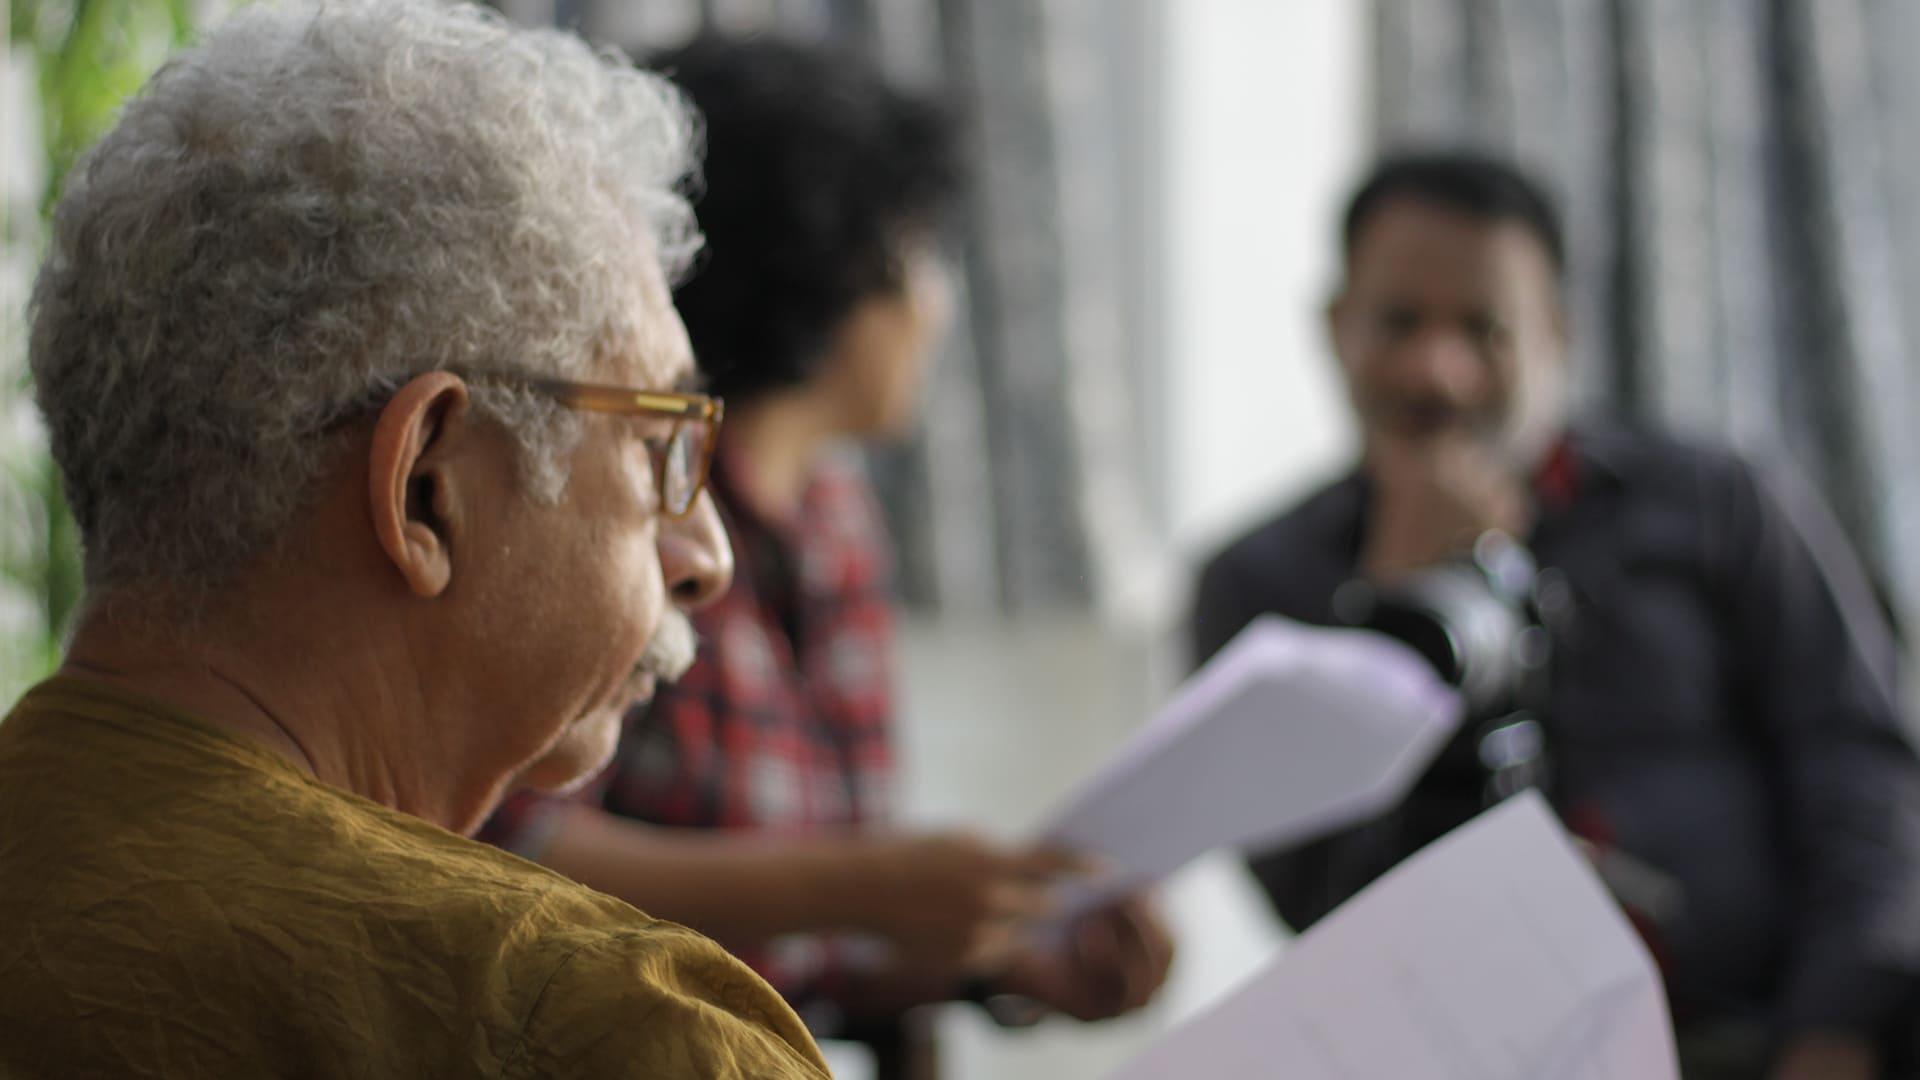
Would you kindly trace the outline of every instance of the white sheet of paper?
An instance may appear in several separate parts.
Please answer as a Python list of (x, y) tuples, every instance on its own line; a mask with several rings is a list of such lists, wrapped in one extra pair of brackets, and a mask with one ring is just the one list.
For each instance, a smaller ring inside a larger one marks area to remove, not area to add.
[(1539, 797), (1529, 792), (1497, 806), (1407, 860), (1293, 942), (1268, 969), (1222, 1003), (1172, 1032), (1109, 1080), (1282, 1077), (1301, 1080), (1673, 1080), (1679, 1075), (1667, 1009), (1657, 971), (1639, 939)]
[(1208, 851), (1285, 845), (1370, 817), (1400, 801), (1461, 721), (1461, 702), (1419, 655), (1397, 641), (1369, 631), (1312, 627), (1270, 615), (1256, 620), (1178, 690), (1160, 711), (1050, 817), (1042, 832), (1043, 841), (1104, 858), (1112, 868), (1107, 876), (1076, 891), (1070, 911), (1161, 878)]

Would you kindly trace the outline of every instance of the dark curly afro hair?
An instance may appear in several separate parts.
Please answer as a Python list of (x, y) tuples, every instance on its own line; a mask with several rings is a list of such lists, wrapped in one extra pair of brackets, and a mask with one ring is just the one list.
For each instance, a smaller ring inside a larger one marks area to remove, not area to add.
[(938, 229), (959, 191), (960, 173), (955, 122), (945, 103), (892, 88), (869, 62), (854, 53), (767, 38), (733, 39), (709, 37), (646, 62), (681, 85), (705, 118), (704, 185), (695, 206), (707, 249), (674, 298), (713, 392), (738, 403), (804, 383), (819, 363), (836, 329), (861, 301), (899, 287), (901, 240), (917, 231)]

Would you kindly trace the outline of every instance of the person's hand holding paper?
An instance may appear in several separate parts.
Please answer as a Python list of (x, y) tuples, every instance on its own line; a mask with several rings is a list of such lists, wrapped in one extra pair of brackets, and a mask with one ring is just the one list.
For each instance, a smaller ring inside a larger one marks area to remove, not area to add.
[(1052, 845), (1023, 850), (1001, 847), (971, 833), (957, 832), (872, 837), (854, 849), (840, 872), (830, 877), (837, 891), (832, 906), (883, 939), (902, 965), (956, 979), (1003, 970), (1023, 946), (1031, 924), (1054, 916), (1065, 884), (1091, 872), (1092, 864)]
[(1059, 934), (1028, 944), (996, 982), (996, 989), (1032, 1000), (1080, 1021), (1096, 1021), (1118, 1016), (1145, 1006), (1165, 983), (1175, 950), (1172, 939), (1149, 898), (1137, 893), (1083, 914)]
[[(844, 864), (844, 872), (822, 880), (836, 897), (830, 905), (870, 932), (848, 938), (867, 975), (888, 971), (890, 977), (867, 979), (843, 997), (859, 1011), (885, 1011), (928, 1000), (946, 1000), (958, 991), (985, 1003), (1002, 1022), (1025, 1022), (1055, 1012), (1085, 1021), (1109, 1019), (1145, 1005), (1165, 980), (1172, 955), (1172, 940), (1149, 902), (1142, 896), (1127, 897), (1067, 921), (1061, 918), (1064, 898), (1097, 871), (1099, 863), (1054, 845), (1003, 846), (971, 833), (954, 831), (867, 838)], [(1059, 933), (1036, 935), (1039, 926), (1053, 926)]]
[(1416, 653), (1389, 638), (1360, 630), (1324, 630), (1269, 616), (1255, 622), (1197, 674), (1051, 818), (1037, 845), (1098, 860), (1100, 874), (1063, 876), (1058, 883), (1064, 899), (1047, 932), (1032, 939), (991, 979), (994, 990), (1030, 998), (1083, 1020), (1115, 1015), (1143, 1005), (1166, 978), (1172, 941), (1140, 891), (1208, 850), (1297, 841), (1381, 811), (1403, 795), (1459, 723), (1460, 702)]

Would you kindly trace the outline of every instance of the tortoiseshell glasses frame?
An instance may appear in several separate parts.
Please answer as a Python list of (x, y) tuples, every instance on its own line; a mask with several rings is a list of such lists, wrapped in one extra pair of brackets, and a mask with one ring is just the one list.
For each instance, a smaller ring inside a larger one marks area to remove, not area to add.
[(674, 519), (682, 518), (692, 512), (708, 482), (724, 410), (723, 400), (702, 393), (649, 391), (524, 374), (487, 372), (467, 376), (483, 381), (499, 381), (518, 385), (549, 397), (562, 406), (573, 410), (633, 417), (665, 417), (675, 421), (665, 440), (647, 440), (663, 513)]

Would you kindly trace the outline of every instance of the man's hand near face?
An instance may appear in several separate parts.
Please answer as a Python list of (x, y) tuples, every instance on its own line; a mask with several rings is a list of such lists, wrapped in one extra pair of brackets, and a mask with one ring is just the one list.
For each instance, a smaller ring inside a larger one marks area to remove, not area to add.
[(1478, 536), (1492, 529), (1523, 538), (1531, 527), (1533, 510), (1524, 477), (1484, 441), (1465, 431), (1444, 430), (1425, 437), (1377, 436), (1369, 441), (1367, 465), (1372, 485), (1369, 519), (1360, 565), (1364, 577), (1384, 584), (1467, 551)]

